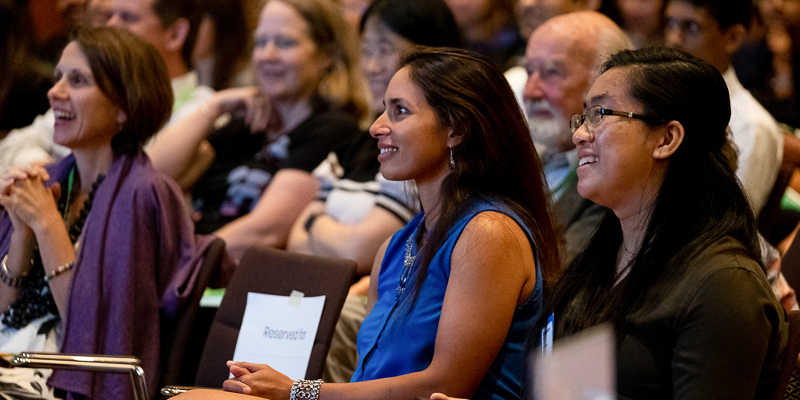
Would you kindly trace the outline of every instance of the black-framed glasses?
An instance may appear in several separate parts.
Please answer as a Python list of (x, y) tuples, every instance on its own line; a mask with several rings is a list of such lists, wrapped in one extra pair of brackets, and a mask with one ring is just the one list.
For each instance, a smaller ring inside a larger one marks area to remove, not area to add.
[(592, 128), (598, 124), (602, 120), (605, 115), (621, 116), (622, 117), (640, 119), (648, 121), (652, 121), (658, 119), (655, 117), (630, 112), (620, 111), (608, 109), (598, 105), (588, 108), (584, 114), (573, 114), (570, 121), (571, 132), (575, 133), (586, 121), (588, 124), (587, 128)]

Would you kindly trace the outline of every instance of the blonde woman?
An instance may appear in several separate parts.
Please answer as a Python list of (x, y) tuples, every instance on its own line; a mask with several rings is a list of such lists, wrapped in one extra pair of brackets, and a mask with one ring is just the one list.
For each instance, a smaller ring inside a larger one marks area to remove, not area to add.
[[(148, 150), (158, 168), (184, 181), (197, 174), (190, 162), (209, 142), (216, 158), (192, 189), (198, 232), (218, 232), (235, 254), (254, 244), (284, 247), (293, 222), (317, 193), (317, 182), (310, 173), (337, 146), (359, 132), (359, 119), (366, 117), (369, 97), (366, 86), (358, 75), (357, 57), (345, 24), (333, 6), (325, 0), (270, 0), (262, 9), (256, 31), (252, 62), (259, 86), (219, 91), (194, 114), (162, 131)], [(219, 126), (225, 113), (233, 117), (226, 124)]]

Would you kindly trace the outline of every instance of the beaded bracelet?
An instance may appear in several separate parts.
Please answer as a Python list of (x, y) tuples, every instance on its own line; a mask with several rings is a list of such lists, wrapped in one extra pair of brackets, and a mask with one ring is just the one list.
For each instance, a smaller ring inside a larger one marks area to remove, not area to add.
[(0, 274), (0, 280), (9, 287), (16, 288), (22, 287), (21, 286), (28, 274), (24, 274), (18, 275), (12, 274), (8, 269), (7, 265), (8, 253), (3, 258), (1, 263)]
[(305, 380), (299, 379), (294, 381), (290, 393), (290, 400), (319, 400), (320, 387), (323, 382), (321, 379), (317, 380)]
[(47, 282), (72, 269), (74, 265), (74, 260), (73, 262), (69, 262), (61, 265), (54, 270), (50, 273), (45, 276), (44, 280)]

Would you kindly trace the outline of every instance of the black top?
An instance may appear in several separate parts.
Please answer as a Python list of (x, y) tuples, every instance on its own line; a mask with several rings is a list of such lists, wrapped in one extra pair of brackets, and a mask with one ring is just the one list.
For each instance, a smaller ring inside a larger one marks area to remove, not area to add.
[(680, 275), (661, 279), (641, 309), (632, 315), (621, 336), (617, 356), (618, 393), (620, 399), (769, 399), (776, 383), (789, 335), (785, 312), (774, 296), (761, 267), (753, 260), (736, 253), (743, 250), (742, 245), (729, 237), (712, 245)]
[(374, 181), (380, 169), (380, 163), (377, 159), (380, 152), (377, 139), (373, 138), (368, 132), (361, 132), (348, 140), (335, 151), (338, 159), (344, 171), (342, 179), (347, 179), (358, 182)]
[(252, 134), (242, 120), (234, 120), (211, 134), (209, 140), (216, 153), (215, 161), (195, 185), (193, 191), (194, 209), (202, 214), (195, 227), (198, 233), (210, 233), (252, 210), (275, 173), (282, 168), (291, 168), (311, 172), (334, 150), (359, 132), (357, 120), (349, 114), (334, 109), (313, 114), (290, 132), (276, 141), (269, 143), (265, 132)]

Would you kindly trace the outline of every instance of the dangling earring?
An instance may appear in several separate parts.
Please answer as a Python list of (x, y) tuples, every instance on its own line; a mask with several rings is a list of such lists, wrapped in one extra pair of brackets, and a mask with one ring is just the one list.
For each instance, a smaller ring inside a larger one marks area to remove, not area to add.
[(455, 167), (455, 163), (453, 155), (453, 149), (451, 145), (449, 148), (450, 153), (449, 162), (450, 169), (453, 170)]

